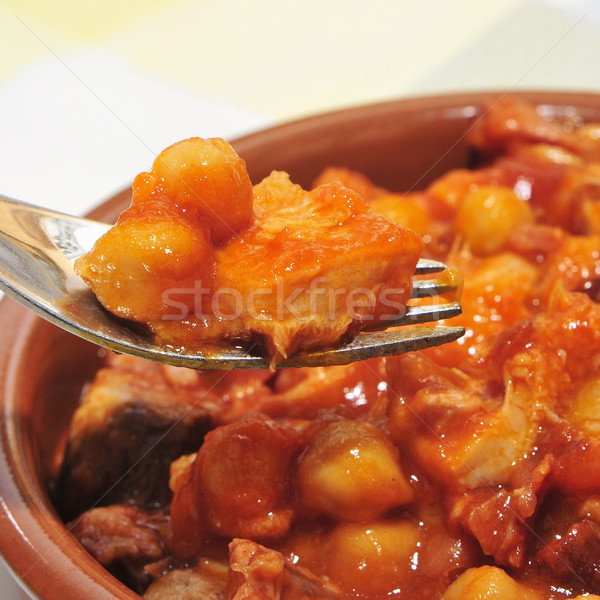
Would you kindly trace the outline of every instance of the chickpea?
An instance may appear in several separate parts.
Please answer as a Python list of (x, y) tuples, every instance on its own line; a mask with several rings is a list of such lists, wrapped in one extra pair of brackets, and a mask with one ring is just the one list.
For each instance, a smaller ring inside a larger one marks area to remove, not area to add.
[(468, 569), (448, 588), (441, 600), (542, 600), (543, 596), (512, 579), (506, 572), (499, 568), (491, 566), (484, 566)]
[(526, 149), (526, 153), (534, 157), (550, 163), (561, 165), (574, 165), (578, 166), (582, 164), (582, 159), (577, 155), (562, 147), (550, 144), (537, 144)]
[(431, 222), (427, 213), (423, 207), (419, 205), (415, 198), (403, 196), (399, 194), (388, 194), (376, 198), (369, 203), (373, 209), (393, 222), (408, 228), (418, 233), (423, 236), (431, 232)]
[(488, 183), (490, 178), (483, 173), (464, 168), (458, 168), (450, 171), (434, 181), (429, 187), (428, 192), (451, 211), (455, 211), (465, 195), (475, 190), (480, 186)]
[(161, 190), (156, 176), (150, 172), (140, 172), (134, 179), (132, 186), (132, 204), (141, 204), (153, 199), (162, 192)]
[(575, 131), (575, 135), (581, 140), (587, 143), (593, 147), (597, 147), (600, 142), (600, 123), (589, 123), (578, 127)]
[(483, 186), (465, 196), (458, 209), (455, 222), (456, 231), (470, 246), (474, 252), (486, 254), (495, 252), (501, 249), (516, 226), (522, 223), (528, 223), (533, 221), (533, 211), (527, 202), (518, 198), (514, 192), (509, 188), (501, 186)]
[(570, 408), (569, 420), (578, 425), (587, 433), (596, 438), (600, 433), (600, 379), (594, 379), (584, 386), (578, 394)]
[(221, 535), (254, 539), (282, 537), (289, 529), (294, 512), (291, 506), (292, 467), (295, 457), (295, 433), (269, 419), (258, 417), (249, 418), (216, 428), (207, 434), (192, 468), (192, 483), (197, 502), (203, 506), (204, 516), (211, 531)]
[(383, 597), (393, 590), (401, 587), (411, 572), (412, 561), (419, 549), (420, 529), (417, 524), (405, 519), (389, 521), (378, 521), (370, 523), (344, 523), (337, 526), (329, 535), (324, 544), (325, 562), (326, 570), (331, 578), (343, 587), (346, 592), (360, 597), (364, 594), (370, 597)]
[(226, 141), (217, 138), (213, 139), (190, 138), (177, 143), (162, 151), (153, 163), (152, 172), (162, 185), (166, 194), (180, 204), (194, 207), (208, 223), (213, 243), (218, 244), (229, 238), (248, 224), (252, 216), (253, 204), (252, 185), (243, 161)]
[(196, 454), (182, 456), (171, 464), (171, 469), (169, 485), (173, 493), (173, 497), (170, 508), (171, 526), (171, 537), (169, 541), (170, 549), (177, 555), (183, 557), (190, 557), (195, 555), (199, 552), (206, 540), (207, 536), (206, 527), (202, 513), (199, 509), (190, 482), (191, 468)]
[(389, 508), (411, 502), (413, 498), (413, 491), (399, 464), (398, 451), (384, 433), (368, 422), (354, 421), (341, 421), (328, 424), (316, 436), (304, 454), (298, 468), (297, 481), (301, 504), (310, 510), (336, 518), (351, 521), (361, 521), (375, 519)]
[[(75, 263), (76, 272), (89, 284), (100, 301), (108, 310), (121, 317), (141, 321), (159, 320), (176, 308), (187, 312), (195, 307), (193, 293), (195, 282), (201, 282), (206, 287), (213, 278), (213, 250), (204, 227), (198, 227), (182, 217), (164, 211), (162, 206), (151, 202), (140, 217), (141, 212), (134, 206), (123, 213), (118, 223), (99, 239), (90, 254), (84, 256)], [(177, 297), (165, 293), (178, 289)], [(187, 294), (181, 290), (191, 290)]]

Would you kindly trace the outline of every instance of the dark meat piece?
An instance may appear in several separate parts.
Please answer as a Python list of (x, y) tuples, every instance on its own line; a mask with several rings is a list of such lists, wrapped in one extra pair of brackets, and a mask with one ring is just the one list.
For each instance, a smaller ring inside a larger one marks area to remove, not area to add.
[(161, 365), (125, 356), (110, 355), (108, 367), (100, 371), (84, 395), (82, 404), (74, 415), (57, 489), (57, 505), (66, 521), (93, 507), (129, 502), (141, 505), (166, 505), (171, 499), (168, 483), (170, 463), (182, 455), (196, 452), (201, 445), (206, 432), (217, 424), (238, 420), (246, 415), (262, 413), (275, 417), (314, 418), (320, 409), (345, 404), (358, 412), (367, 412), (386, 396), (380, 386), (383, 376), (383, 362), (379, 360), (326, 368), (300, 369), (274, 377), (269, 370), (259, 370), (248, 373), (233, 370), (229, 372), (200, 372)]
[(159, 560), (164, 557), (163, 531), (168, 525), (168, 515), (162, 511), (147, 511), (132, 505), (114, 505), (107, 507), (95, 508), (83, 514), (68, 525), (69, 530), (88, 552), (99, 562), (135, 589), (142, 590), (148, 585), (150, 577), (142, 570), (145, 564)]
[(79, 517), (69, 525), (69, 530), (96, 560), (106, 566), (118, 560), (157, 560), (163, 556), (162, 536), (160, 530), (166, 524), (168, 519), (164, 513), (155, 511), (149, 512), (134, 506), (115, 505), (93, 509)]
[(227, 565), (201, 559), (195, 566), (184, 568), (176, 568), (168, 570), (148, 587), (144, 595), (145, 600), (225, 600), (227, 581)]
[(185, 386), (185, 377), (178, 386), (165, 376), (161, 365), (149, 365), (143, 361), (116, 357), (111, 367), (101, 370), (85, 394), (83, 403), (75, 413), (70, 430), (58, 488), (58, 502), (64, 518), (68, 520), (93, 507), (129, 502), (149, 506), (165, 506), (170, 502), (171, 494), (168, 485), (170, 463), (180, 456), (197, 450), (209, 425), (209, 408), (205, 405), (212, 400), (209, 385)]
[(538, 552), (534, 562), (548, 572), (554, 582), (559, 582), (563, 585), (572, 589), (575, 593), (588, 592), (596, 594), (600, 594), (600, 525), (588, 519), (584, 519), (572, 525), (564, 536), (557, 536)]

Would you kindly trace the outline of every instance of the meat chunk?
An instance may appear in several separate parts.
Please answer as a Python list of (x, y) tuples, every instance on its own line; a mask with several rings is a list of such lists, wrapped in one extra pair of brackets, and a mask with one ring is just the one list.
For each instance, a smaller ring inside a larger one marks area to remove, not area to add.
[(245, 166), (225, 141), (194, 139), (172, 146), (159, 157), (151, 172), (137, 177), (131, 206), (123, 212), (115, 227), (99, 240), (91, 252), (76, 263), (77, 273), (90, 285), (103, 305), (116, 314), (148, 325), (161, 343), (195, 350), (228, 340), (251, 342), (256, 338), (262, 340), (273, 365), (299, 350), (333, 345), (346, 334), (402, 314), (411, 293), (411, 278), (423, 245), (420, 236), (374, 212), (356, 192), (335, 182), (307, 191), (292, 183), (286, 173), (275, 172), (250, 190)]
[[(489, 341), (476, 371), (467, 372), (442, 366), (422, 355), (406, 355), (389, 360), (390, 388), (395, 396), (390, 404), (390, 427), (394, 439), (402, 445), (409, 431), (412, 438), (407, 450), (434, 481), (443, 481), (459, 489), (477, 488), (482, 485), (495, 486), (511, 480), (519, 464), (535, 450), (539, 435), (549, 427), (559, 429), (565, 425), (557, 424), (557, 416), (568, 418), (564, 398), (572, 399), (577, 391), (574, 381), (585, 381), (595, 374), (594, 362), (600, 353), (600, 307), (583, 294), (568, 292), (558, 283), (550, 298), (548, 311), (517, 323)], [(592, 487), (597, 487), (600, 471), (597, 466), (598, 444), (581, 442), (592, 452), (578, 451), (574, 446), (571, 453), (564, 453), (564, 462), (576, 468), (569, 473)], [(559, 480), (568, 475), (563, 467), (558, 474)]]
[(494, 558), (496, 564), (514, 568), (522, 568), (526, 558), (527, 543), (533, 529), (532, 524), (533, 518), (549, 484), (555, 462), (551, 455), (547, 455), (543, 461), (527, 476), (527, 480), (519, 487), (511, 491), (504, 489), (479, 488), (465, 492), (461, 497), (453, 500), (450, 519), (459, 523), (478, 540), (484, 553)]
[(83, 403), (75, 413), (70, 430), (58, 488), (61, 508), (65, 517), (70, 519), (94, 506), (128, 502), (149, 505), (167, 505), (172, 496), (168, 486), (170, 463), (182, 454), (197, 450), (208, 427), (210, 410), (205, 404), (211, 400), (209, 382), (191, 388), (172, 384), (165, 376), (161, 366), (148, 364), (141, 361), (118, 358), (109, 366), (99, 372), (85, 394)]
[(227, 565), (210, 560), (201, 558), (195, 565), (183, 568), (178, 567), (165, 569), (166, 571), (160, 573), (143, 594), (144, 600), (224, 600), (227, 586)]
[(501, 99), (494, 104), (493, 110), (488, 110), (475, 124), (469, 134), (469, 141), (474, 147), (487, 152), (498, 152), (519, 144), (544, 142), (578, 152), (582, 152), (585, 148), (584, 139), (571, 133), (560, 120), (550, 115), (543, 114), (543, 107), (539, 107), (519, 98), (510, 96)]
[(146, 511), (132, 505), (113, 505), (109, 507), (95, 508), (85, 513), (69, 524), (69, 530), (92, 555), (103, 565), (109, 565), (118, 560), (157, 560), (163, 556), (163, 549), (161, 529), (167, 522), (167, 517), (162, 511)]
[[(193, 547), (195, 542), (202, 541), (206, 531), (231, 537), (251, 536), (255, 539), (276, 538), (283, 536), (288, 530), (294, 515), (293, 498), (293, 466), (298, 450), (294, 431), (263, 417), (256, 416), (214, 429), (207, 436), (198, 454), (174, 471), (171, 484), (175, 494), (171, 507), (174, 531), (179, 538), (175, 542)], [(197, 518), (189, 518), (196, 513)]]
[(307, 569), (289, 564), (281, 553), (267, 548), (249, 540), (235, 539), (230, 543), (230, 571), (226, 599), (231, 600), (331, 600), (342, 597), (339, 589), (327, 581), (316, 576)]
[(560, 582), (564, 585), (582, 592), (600, 593), (600, 525), (590, 520), (585, 519), (572, 525), (565, 535), (559, 536), (552, 540), (537, 554), (535, 562), (549, 573), (554, 581)]
[(144, 564), (161, 559), (165, 556), (164, 532), (168, 525), (168, 515), (163, 511), (148, 511), (132, 505), (113, 505), (108, 507), (95, 508), (81, 515), (68, 525), (69, 530), (82, 545), (97, 561), (138, 591), (145, 589), (151, 579), (144, 570)]

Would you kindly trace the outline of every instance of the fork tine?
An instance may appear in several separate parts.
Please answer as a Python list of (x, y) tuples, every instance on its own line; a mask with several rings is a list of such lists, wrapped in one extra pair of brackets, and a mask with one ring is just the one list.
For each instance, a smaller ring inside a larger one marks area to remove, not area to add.
[(426, 279), (414, 280), (413, 283), (411, 298), (417, 298), (434, 296), (443, 294), (452, 291), (456, 289), (456, 283), (443, 278), (442, 276), (436, 279)]
[(464, 327), (423, 327), (402, 330), (361, 334), (356, 336), (343, 346), (327, 350), (301, 353), (281, 363), (278, 367), (322, 366), (346, 364), (357, 361), (399, 354), (422, 349), (454, 341), (464, 334)]
[(415, 305), (407, 306), (404, 314), (378, 322), (371, 327), (366, 326), (361, 330), (370, 332), (381, 331), (388, 328), (431, 322), (443, 319), (448, 319), (461, 314), (462, 310), (459, 302), (444, 303), (428, 305)]
[(447, 265), (437, 260), (421, 258), (418, 262), (415, 269), (415, 274), (418, 275), (430, 274), (446, 270)]
[(395, 322), (394, 326), (401, 325), (418, 324), (446, 319), (459, 315), (462, 311), (461, 306), (459, 302), (446, 303), (431, 305), (420, 305), (408, 306), (406, 313), (402, 318)]

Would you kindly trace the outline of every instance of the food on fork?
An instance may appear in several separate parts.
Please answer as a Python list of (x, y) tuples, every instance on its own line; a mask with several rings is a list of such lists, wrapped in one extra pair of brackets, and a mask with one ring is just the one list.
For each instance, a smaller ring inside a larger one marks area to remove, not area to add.
[(411, 296), (412, 276), (423, 247), (421, 236), (373, 211), (357, 192), (334, 181), (306, 191), (291, 182), (287, 173), (275, 172), (253, 187), (243, 161), (225, 140), (192, 138), (169, 147), (156, 158), (151, 171), (135, 177), (131, 206), (122, 213), (116, 225), (98, 241), (92, 251), (77, 261), (75, 270), (89, 284), (102, 304), (112, 313), (147, 325), (162, 344), (187, 350), (204, 349), (224, 341), (263, 344), (272, 366), (298, 351), (330, 346), (352, 333), (402, 315)]
[(474, 124), (469, 138), (481, 162), (472, 168), (454, 169), (422, 189), (407, 193), (386, 191), (362, 175), (340, 167), (326, 168), (315, 183), (355, 190), (372, 207), (423, 236), (424, 255), (458, 267), (464, 277), (463, 314), (453, 320), (464, 325), (468, 334), (450, 345), (335, 367), (217, 372), (187, 370), (112, 354), (85, 391), (69, 432), (56, 503), (75, 536), (101, 563), (149, 600), (190, 597), (236, 600), (244, 599), (435, 600), (582, 600), (600, 599), (600, 127), (577, 116), (549, 119), (540, 108), (509, 97), (491, 106)]

